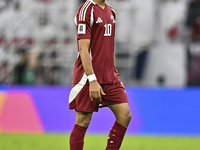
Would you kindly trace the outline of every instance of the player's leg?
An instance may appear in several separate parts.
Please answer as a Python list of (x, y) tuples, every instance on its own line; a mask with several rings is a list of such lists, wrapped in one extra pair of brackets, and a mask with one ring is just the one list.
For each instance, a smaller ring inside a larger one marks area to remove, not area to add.
[(113, 126), (110, 131), (108, 138), (106, 150), (119, 150), (120, 147), (122, 142), (128, 126), (131, 119), (131, 114), (130, 110), (129, 105), (128, 103), (123, 103), (119, 104), (111, 105), (109, 107), (112, 111), (114, 114), (116, 118), (116, 120)]
[(88, 128), (89, 125), (92, 117), (93, 112), (87, 112), (77, 111), (76, 109), (76, 124), (85, 128)]
[(76, 122), (72, 131), (70, 135), (70, 150), (83, 150), (84, 141), (84, 137), (87, 129), (90, 123), (92, 116), (93, 113), (91, 112), (86, 112), (76, 111)]
[(112, 111), (114, 114), (116, 118), (116, 121), (120, 124), (126, 128), (127, 128), (130, 122), (131, 118), (131, 116), (132, 116), (130, 111), (129, 104), (127, 103), (122, 103), (120, 104), (110, 105), (109, 107)]

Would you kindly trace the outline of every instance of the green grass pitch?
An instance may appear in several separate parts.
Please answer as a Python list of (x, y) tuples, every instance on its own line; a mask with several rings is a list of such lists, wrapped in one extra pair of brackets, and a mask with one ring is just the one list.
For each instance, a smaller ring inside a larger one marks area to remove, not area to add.
[[(69, 150), (69, 135), (67, 134), (44, 134), (40, 135), (18, 134), (0, 134), (0, 150)], [(162, 136), (140, 136), (132, 135), (134, 136), (127, 135), (124, 139), (123, 143), (120, 150), (200, 150), (200, 137), (178, 137)], [(88, 134), (90, 135), (86, 135), (85, 140), (84, 150), (105, 150), (106, 145), (107, 137), (106, 135), (94, 135)]]

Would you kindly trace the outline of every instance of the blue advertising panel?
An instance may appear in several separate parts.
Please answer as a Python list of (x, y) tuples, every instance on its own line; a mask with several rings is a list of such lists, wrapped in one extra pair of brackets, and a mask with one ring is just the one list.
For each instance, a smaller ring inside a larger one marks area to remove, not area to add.
[[(126, 91), (129, 99), (129, 103), (132, 114), (132, 119), (127, 132), (129, 134), (151, 134), (174, 135), (200, 135), (200, 88), (152, 88), (126, 87)], [(69, 110), (68, 105), (68, 98), (70, 90), (69, 86), (64, 87), (38, 86), (32, 87), (10, 86), (0, 86), (0, 133), (13, 132), (41, 133), (48, 132), (52, 132), (61, 133), (59, 132), (69, 133), (73, 127), (75, 120), (75, 113), (73, 110)], [(94, 112), (88, 131), (90, 133), (98, 133), (103, 134), (108, 133), (115, 120), (114, 116), (108, 108), (101, 108), (98, 113)]]

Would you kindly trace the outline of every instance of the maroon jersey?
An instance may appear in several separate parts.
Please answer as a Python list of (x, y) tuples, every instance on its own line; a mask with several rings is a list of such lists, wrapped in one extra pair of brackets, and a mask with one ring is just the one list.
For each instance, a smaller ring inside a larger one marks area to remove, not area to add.
[[(79, 39), (90, 39), (90, 46), (89, 50), (88, 50), (90, 54), (95, 75), (96, 75), (97, 79), (97, 81), (101, 84), (111, 83), (113, 82), (115, 77), (119, 75), (115, 68), (114, 61), (114, 48), (115, 26), (115, 21), (116, 19), (115, 12), (112, 7), (107, 4), (105, 5), (105, 9), (103, 9), (98, 5), (91, 0), (88, 0), (82, 4), (77, 13), (75, 17), (75, 21), (77, 28), (77, 44)], [(78, 54), (75, 64), (73, 76), (73, 84), (76, 84), (81, 82), (85, 77), (84, 71), (81, 60), (80, 56)]]

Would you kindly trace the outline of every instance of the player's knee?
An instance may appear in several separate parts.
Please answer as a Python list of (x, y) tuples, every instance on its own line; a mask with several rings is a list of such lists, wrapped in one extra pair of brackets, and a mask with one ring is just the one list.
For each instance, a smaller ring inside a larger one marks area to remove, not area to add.
[(90, 123), (91, 119), (86, 119), (81, 122), (81, 123), (83, 127), (88, 128), (88, 127)]
[(129, 123), (132, 117), (132, 115), (130, 111), (126, 112), (123, 116), (124, 117), (122, 117), (124, 122), (128, 122)]
[(76, 124), (83, 127), (88, 128), (89, 125), (92, 117), (92, 113), (88, 113), (84, 112), (76, 111)]
[(78, 118), (76, 122), (76, 124), (83, 127), (88, 128), (89, 124), (90, 124), (91, 118), (87, 117), (81, 117), (83, 118)]
[(120, 116), (117, 120), (123, 124), (123, 125), (127, 127), (129, 124), (131, 120), (132, 116), (131, 112), (129, 111), (121, 115)]
[(132, 117), (132, 115), (130, 111), (129, 111), (126, 117), (127, 118), (127, 122), (130, 122)]

